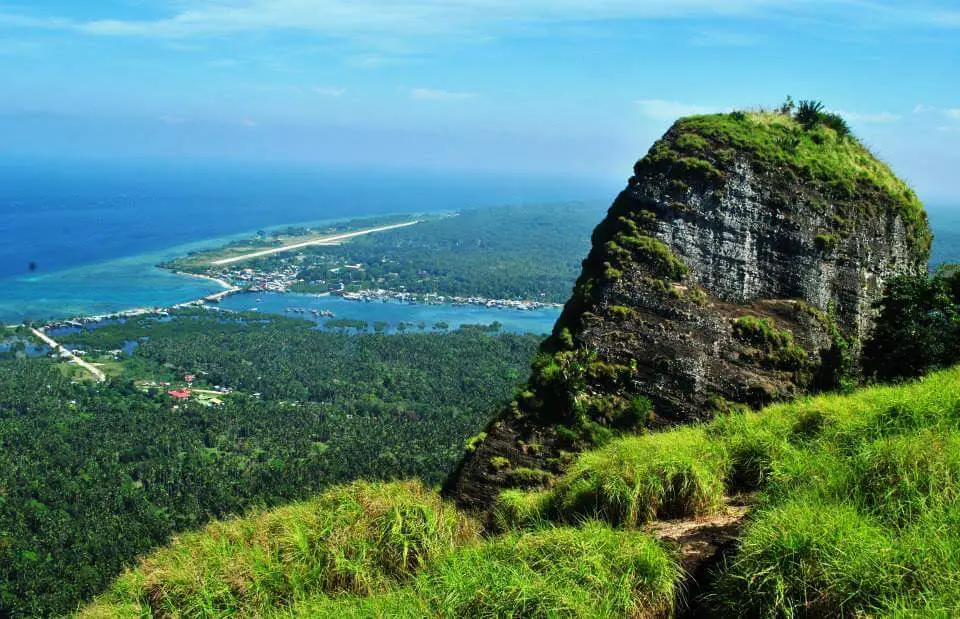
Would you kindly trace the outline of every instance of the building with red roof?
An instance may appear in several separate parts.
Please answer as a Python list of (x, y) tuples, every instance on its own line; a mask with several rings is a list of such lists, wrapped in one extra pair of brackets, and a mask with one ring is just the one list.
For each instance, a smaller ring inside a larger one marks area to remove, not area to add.
[(185, 400), (191, 398), (191, 391), (187, 389), (183, 389), (181, 390), (172, 390), (168, 392), (168, 395), (178, 400)]

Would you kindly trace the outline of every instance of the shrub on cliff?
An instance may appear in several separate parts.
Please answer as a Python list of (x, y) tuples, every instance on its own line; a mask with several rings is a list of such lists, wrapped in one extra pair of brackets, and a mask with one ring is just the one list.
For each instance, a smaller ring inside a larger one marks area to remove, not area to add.
[(864, 346), (864, 367), (867, 374), (882, 380), (916, 377), (933, 368), (950, 366), (960, 361), (960, 270), (942, 269), (932, 276), (923, 275), (898, 277), (888, 283), (883, 296), (877, 305), (879, 315), (874, 329)]

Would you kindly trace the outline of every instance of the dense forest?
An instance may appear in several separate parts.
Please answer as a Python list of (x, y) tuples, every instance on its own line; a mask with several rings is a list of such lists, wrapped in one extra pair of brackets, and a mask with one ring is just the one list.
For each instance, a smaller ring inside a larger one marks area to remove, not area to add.
[[(417, 477), (437, 485), (456, 462), (466, 438), (482, 429), (498, 402), (508, 399), (526, 375), (539, 336), (489, 333), (489, 329), (466, 328), (448, 334), (352, 335), (315, 331), (311, 323), (278, 317), (267, 319), (190, 311), (167, 322), (144, 319), (63, 337), (92, 351), (117, 349), (132, 341), (140, 342), (131, 358), (121, 355), (109, 384), (99, 385), (73, 378), (64, 366), (42, 359), (0, 361), (0, 616), (46, 616), (67, 611), (98, 591), (137, 556), (166, 541), (173, 532), (194, 528), (213, 518), (306, 497), (331, 484), (359, 478), (385, 479)], [(195, 388), (230, 387), (219, 405), (193, 400), (177, 403), (166, 391), (187, 372), (197, 374)]]
[[(294, 254), (279, 254), (242, 264), (263, 273), (278, 272), (294, 266), (303, 282), (293, 289), (304, 292), (326, 292), (329, 285), (342, 282), (351, 290), (378, 288), (422, 294), (434, 293), (451, 296), (480, 296), (488, 298), (515, 298), (565, 302), (580, 270), (580, 262), (589, 249), (591, 231), (604, 210), (596, 204), (559, 204), (561, 205), (484, 208), (443, 217), (430, 216), (416, 226), (359, 237), (339, 246), (316, 246), (299, 250)], [(197, 272), (223, 273), (203, 267), (202, 255), (193, 255), (166, 266)], [(371, 226), (362, 221), (352, 223), (361, 228)]]

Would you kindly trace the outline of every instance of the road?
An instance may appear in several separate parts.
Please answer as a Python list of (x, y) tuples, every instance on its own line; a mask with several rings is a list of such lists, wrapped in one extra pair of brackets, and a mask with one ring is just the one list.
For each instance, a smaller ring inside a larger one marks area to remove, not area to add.
[(421, 222), (413, 221), (404, 223), (330, 236), (261, 251), (225, 259), (214, 261), (210, 264), (214, 266), (223, 266), (266, 256), (289, 251), (309, 246), (335, 243), (344, 240), (374, 233), (412, 226)]
[(55, 352), (59, 353), (69, 359), (80, 367), (88, 371), (95, 377), (98, 382), (106, 382), (106, 375), (101, 370), (88, 363), (58, 343), (41, 331), (35, 328), (31, 328), (32, 333), (51, 348)]

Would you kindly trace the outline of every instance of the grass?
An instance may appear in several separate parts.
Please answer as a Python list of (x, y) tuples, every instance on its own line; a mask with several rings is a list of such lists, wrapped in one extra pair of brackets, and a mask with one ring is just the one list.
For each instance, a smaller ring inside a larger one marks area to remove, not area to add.
[(737, 555), (727, 566), (714, 592), (720, 613), (738, 616), (846, 616), (858, 611), (872, 611), (876, 600), (887, 590), (896, 587), (900, 575), (893, 559), (893, 544), (887, 531), (851, 506), (824, 502), (804, 497), (768, 511), (751, 526), (741, 542)]
[(684, 428), (668, 433), (653, 434), (616, 440), (602, 449), (584, 453), (558, 482), (545, 503), (552, 518), (567, 521), (597, 517), (619, 526), (637, 526), (651, 520), (701, 516), (715, 512), (722, 504), (725, 478), (728, 465), (726, 454), (708, 440), (703, 428)]
[(180, 537), (168, 547), (142, 561), (138, 568), (121, 576), (110, 592), (83, 613), (82, 617), (125, 616), (123, 609), (139, 608), (139, 612), (165, 616), (199, 616), (252, 615), (277, 606), (284, 607), (318, 592), (368, 594), (381, 591), (408, 577), (432, 559), (476, 538), (479, 528), (476, 523), (441, 501), (437, 494), (413, 482), (382, 484), (360, 482), (329, 491), (310, 501), (243, 518), (211, 524), (205, 530)]
[(760, 412), (730, 412), (705, 425), (615, 440), (599, 450), (583, 453), (552, 489), (531, 493), (512, 491), (502, 494), (494, 513), (500, 527), (542, 527), (546, 521), (574, 522), (579, 518), (598, 518), (616, 527), (637, 528), (652, 518), (695, 517), (710, 513), (728, 495), (752, 491), (756, 506), (743, 534), (739, 549), (718, 571), (716, 585), (705, 600), (716, 616), (951, 616), (960, 606), (960, 464), (960, 367), (932, 374), (914, 383), (866, 388), (847, 395), (825, 395), (772, 406)]
[(959, 366), (907, 384), (865, 388), (848, 395), (822, 395), (753, 412), (731, 410), (708, 424), (613, 440), (601, 448), (582, 453), (549, 489), (504, 491), (493, 512), (494, 531), (481, 540), (476, 524), (415, 483), (355, 484), (332, 490), (316, 500), (208, 527), (205, 531), (182, 537), (119, 579), (110, 592), (82, 612), (82, 617), (243, 615), (377, 617), (531, 617), (652, 616), (672, 613), (680, 576), (676, 558), (642, 530), (651, 519), (694, 518), (714, 513), (728, 495), (751, 491), (754, 505), (735, 552), (722, 563), (702, 601), (711, 616), (791, 617), (804, 616), (953, 617), (960, 606), (960, 375)]
[(288, 616), (403, 617), (641, 617), (670, 613), (675, 602), (680, 573), (672, 557), (661, 545), (644, 534), (614, 530), (594, 521), (579, 528), (562, 527), (512, 533), (465, 547), (445, 557), (417, 575), (411, 585), (382, 596), (362, 598), (318, 599), (294, 608)]

